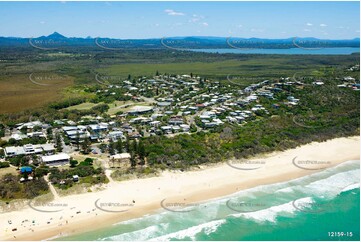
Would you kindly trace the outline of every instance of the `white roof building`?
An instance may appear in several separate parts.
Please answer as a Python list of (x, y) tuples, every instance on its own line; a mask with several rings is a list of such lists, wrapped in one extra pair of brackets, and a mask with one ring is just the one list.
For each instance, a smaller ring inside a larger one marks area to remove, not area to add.
[(52, 164), (54, 165), (58, 165), (62, 164), (67, 163), (70, 161), (70, 156), (67, 154), (63, 153), (59, 153), (59, 154), (47, 156), (42, 156), (41, 158), (42, 162), (43, 162), (50, 165)]
[(121, 154), (116, 154), (109, 157), (112, 159), (130, 159), (131, 157), (132, 156), (128, 153), (119, 153)]

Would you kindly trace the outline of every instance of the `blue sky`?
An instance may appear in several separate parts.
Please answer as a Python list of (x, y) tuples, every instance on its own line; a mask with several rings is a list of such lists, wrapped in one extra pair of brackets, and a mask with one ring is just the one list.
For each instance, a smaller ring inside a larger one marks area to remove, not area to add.
[(88, 37), (137, 38), (148, 38), (172, 36), (205, 36), (277, 38), (300, 37), (314, 37), (326, 39), (348, 39), (359, 37), (360, 17), (359, 2), (0, 2), (0, 36), (33, 37), (50, 34), (55, 31), (69, 37)]

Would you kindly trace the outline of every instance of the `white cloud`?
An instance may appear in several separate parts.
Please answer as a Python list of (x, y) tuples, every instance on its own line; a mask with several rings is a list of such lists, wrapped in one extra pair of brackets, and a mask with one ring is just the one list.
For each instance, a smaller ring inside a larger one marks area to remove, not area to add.
[(202, 25), (207, 27), (208, 26), (210, 25), (206, 22), (203, 22)]
[(321, 25), (320, 23), (320, 27), (327, 27), (327, 25), (322, 23)]
[(206, 17), (203, 16), (194, 14), (193, 13), (191, 20), (190, 18), (189, 22), (194, 23), (198, 22)]
[(313, 26), (313, 24), (311, 23), (306, 23), (307, 26)]
[(240, 24), (239, 23), (238, 27), (241, 28), (244, 26)]
[(40, 21), (40, 24), (45, 24), (47, 22), (43, 21)]
[(304, 29), (305, 32), (310, 32), (312, 30), (308, 29)]
[(167, 9), (163, 11), (166, 12), (168, 15), (173, 16), (181, 16), (185, 15), (185, 14), (181, 12), (177, 12), (173, 10), (169, 9)]

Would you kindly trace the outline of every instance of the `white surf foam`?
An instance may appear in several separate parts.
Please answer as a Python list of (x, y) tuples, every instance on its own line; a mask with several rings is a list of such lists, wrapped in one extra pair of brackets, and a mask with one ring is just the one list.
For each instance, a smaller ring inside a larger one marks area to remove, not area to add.
[(159, 236), (162, 232), (163, 231), (167, 230), (169, 224), (165, 223), (162, 224), (149, 226), (149, 227), (139, 230), (121, 234), (105, 238), (103, 240), (123, 241), (142, 241), (147, 240), (154, 237)]
[(292, 216), (295, 212), (297, 210), (293, 203), (304, 204), (297, 208), (301, 208), (305, 206), (309, 206), (306, 204), (310, 204), (313, 203), (313, 199), (310, 197), (307, 197), (279, 205), (273, 206), (266, 209), (264, 209), (252, 212), (233, 214), (229, 216), (237, 217), (241, 217), (254, 220), (258, 222), (266, 222), (266, 221), (275, 223), (276, 221), (277, 216), (281, 215), (281, 214), (285, 216)]
[(168, 241), (173, 238), (182, 240), (182, 239), (186, 238), (190, 238), (195, 241), (195, 236), (199, 233), (203, 231), (204, 231), (204, 233), (208, 235), (216, 231), (218, 227), (226, 222), (225, 218), (220, 220), (217, 220), (205, 223), (199, 225), (193, 226), (189, 228), (172, 233), (155, 238), (150, 241)]
[(341, 193), (342, 192), (344, 192), (355, 189), (360, 188), (360, 183), (353, 183), (355, 184), (351, 184), (342, 189)]

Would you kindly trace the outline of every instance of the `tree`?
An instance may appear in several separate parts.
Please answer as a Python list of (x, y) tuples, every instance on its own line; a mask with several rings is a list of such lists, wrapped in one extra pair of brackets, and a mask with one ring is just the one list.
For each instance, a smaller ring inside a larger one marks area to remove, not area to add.
[(48, 140), (52, 140), (53, 138), (53, 132), (51, 127), (48, 127), (46, 130), (47, 134), (47, 138)]
[(114, 155), (115, 153), (114, 147), (114, 143), (111, 139), (108, 145), (108, 151), (110, 155)]
[(141, 165), (144, 165), (145, 163), (145, 157), (146, 155), (144, 143), (140, 140), (138, 146), (138, 154), (141, 161)]
[(8, 144), (11, 145), (15, 145), (16, 144), (16, 140), (14, 138), (10, 138), (8, 141)]
[(82, 145), (82, 151), (85, 155), (86, 154), (90, 153), (90, 143), (91, 145), (89, 138), (85, 138), (83, 141), (81, 147)]
[(122, 138), (119, 138), (116, 143), (116, 148), (118, 152), (118, 153), (122, 153), (123, 147), (123, 143), (121, 139)]
[(126, 142), (125, 147), (127, 152), (130, 152), (130, 143), (128, 135), (126, 135)]
[(75, 139), (77, 150), (79, 150), (80, 144), (80, 135), (78, 131), (76, 133), (76, 138)]
[(85, 159), (84, 162), (85, 163), (89, 165), (93, 165), (93, 159), (88, 157), (88, 158)]
[(138, 147), (137, 142), (135, 139), (132, 144), (132, 150), (136, 155), (138, 151)]
[(27, 132), (27, 127), (25, 126), (23, 126), (20, 130), (22, 134), (26, 134)]
[(71, 159), (70, 162), (70, 167), (76, 167), (78, 163), (78, 161), (73, 159)]
[(131, 152), (131, 156), (130, 161), (132, 169), (133, 168), (136, 166), (136, 161), (134, 152)]
[(105, 153), (107, 149), (107, 145), (103, 143), (102, 142), (99, 146), (98, 144), (98, 147), (102, 153)]
[(56, 133), (56, 149), (59, 153), (60, 152), (63, 150), (62, 141), (61, 135), (58, 133)]
[(33, 128), (33, 132), (37, 132), (42, 130), (42, 127), (40, 126), (34, 126)]
[(91, 108), (91, 110), (96, 111), (100, 113), (104, 113), (108, 111), (109, 110), (109, 106), (107, 104), (103, 103), (104, 104), (99, 104)]

